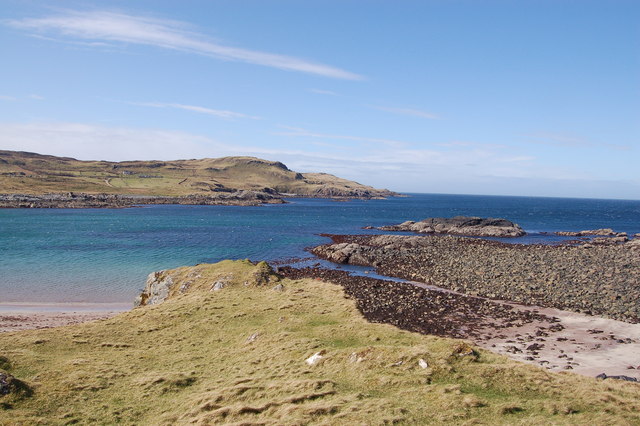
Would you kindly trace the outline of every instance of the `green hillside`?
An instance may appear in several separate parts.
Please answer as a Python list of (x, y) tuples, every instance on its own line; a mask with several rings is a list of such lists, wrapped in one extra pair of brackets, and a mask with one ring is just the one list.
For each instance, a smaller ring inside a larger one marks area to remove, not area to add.
[(274, 192), (313, 197), (345, 197), (376, 198), (394, 195), (391, 191), (377, 189), (328, 174), (318, 173), (301, 174), (290, 170), (282, 163), (264, 160), (252, 157), (232, 157), (167, 161), (128, 161), (124, 162), (86, 161), (24, 152), (0, 151), (0, 193), (37, 194), (71, 192), (165, 196), (178, 196), (247, 190)]
[[(248, 425), (315, 424), (638, 424), (640, 420), (640, 384), (598, 380), (567, 373), (556, 374), (472, 347), (461, 341), (416, 334), (387, 325), (367, 323), (339, 286), (308, 279), (296, 280), (278, 278), (264, 263), (254, 265), (247, 261), (227, 261), (212, 265), (203, 264), (155, 274), (152, 281), (167, 283), (169, 290), (166, 302), (136, 309), (107, 320), (59, 328), (0, 334), (0, 373), (14, 376), (12, 393), (0, 396), (0, 424), (241, 424)], [(305, 362), (316, 353), (323, 357), (313, 364)]]

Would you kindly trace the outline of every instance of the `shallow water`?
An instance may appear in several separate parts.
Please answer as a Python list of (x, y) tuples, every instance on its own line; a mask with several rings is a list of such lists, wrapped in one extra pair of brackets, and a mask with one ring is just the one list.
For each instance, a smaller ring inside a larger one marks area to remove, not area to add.
[(339, 202), (315, 199), (293, 199), (289, 204), (254, 207), (214, 206), (150, 206), (128, 209), (0, 209), (0, 302), (131, 302), (144, 285), (146, 276), (152, 271), (199, 263), (242, 258), (273, 260), (309, 256), (304, 248), (328, 242), (320, 233), (349, 234), (378, 232), (360, 229), (367, 225), (378, 226), (431, 217), (448, 217), (458, 215), (506, 218), (520, 224), (531, 235), (507, 241), (517, 243), (552, 242), (562, 238), (539, 234), (559, 230), (577, 230), (610, 227), (619, 232), (640, 233), (640, 201), (412, 194), (410, 197), (381, 200)]

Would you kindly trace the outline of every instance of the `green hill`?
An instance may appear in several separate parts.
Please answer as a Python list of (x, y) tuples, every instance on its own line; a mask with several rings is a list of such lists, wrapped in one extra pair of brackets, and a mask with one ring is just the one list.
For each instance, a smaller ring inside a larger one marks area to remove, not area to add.
[(177, 196), (198, 195), (245, 190), (287, 194), (299, 196), (324, 197), (380, 198), (396, 194), (386, 190), (381, 190), (323, 173), (312, 173), (302, 174), (289, 170), (284, 164), (251, 157), (233, 157), (164, 161), (132, 161), (118, 162), (96, 161), (81, 161), (71, 158), (12, 151), (0, 151), (0, 194), (37, 194), (70, 192), (159, 196)]
[[(144, 306), (106, 320), (53, 329), (0, 334), (0, 376), (9, 377), (11, 394), (0, 395), (0, 424), (220, 424), (269, 425), (292, 424), (636, 424), (640, 422), (640, 385), (632, 383), (598, 380), (569, 373), (556, 374), (475, 348), (461, 341), (416, 334), (387, 325), (367, 323), (339, 286), (312, 280), (293, 280), (276, 277), (265, 263), (255, 265), (247, 261), (228, 261), (153, 273), (140, 303), (165, 302)], [(321, 357), (315, 364), (305, 362), (316, 353)]]

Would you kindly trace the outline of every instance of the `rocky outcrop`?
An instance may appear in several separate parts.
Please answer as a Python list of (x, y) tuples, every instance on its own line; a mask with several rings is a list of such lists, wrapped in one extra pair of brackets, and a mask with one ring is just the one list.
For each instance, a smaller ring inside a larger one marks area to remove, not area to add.
[(554, 307), (636, 323), (640, 323), (640, 273), (639, 240), (618, 244), (563, 245), (559, 246), (506, 244), (487, 240), (447, 236), (437, 237), (421, 236), (380, 235), (376, 236), (333, 236), (334, 243), (314, 248), (312, 252), (320, 257), (334, 262), (375, 267), (379, 274), (417, 281), (468, 294), (529, 304)]
[(457, 216), (452, 218), (428, 218), (418, 222), (412, 221), (407, 221), (397, 225), (385, 226), (376, 229), (387, 231), (406, 231), (429, 234), (443, 234), (488, 237), (519, 237), (527, 234), (519, 225), (505, 219), (488, 218)]
[(380, 199), (388, 197), (397, 196), (398, 194), (388, 190), (366, 189), (342, 187), (331, 185), (322, 185), (317, 188), (311, 193), (308, 196), (319, 198), (340, 198), (373, 199)]
[(610, 228), (603, 228), (601, 229), (592, 230), (572, 231), (559, 231), (554, 233), (555, 235), (564, 236), (572, 236), (576, 237), (589, 236), (613, 236), (618, 234)]
[[(134, 301), (134, 306), (156, 305), (177, 296), (198, 291), (209, 292), (225, 291), (228, 287), (240, 285), (247, 286), (267, 286), (278, 282), (280, 278), (267, 262), (262, 261), (254, 264), (248, 260), (241, 260), (235, 261), (227, 260), (214, 264), (201, 264), (194, 266), (160, 271), (149, 274), (144, 290)], [(280, 287), (279, 291), (285, 291), (284, 287)]]
[(25, 194), (0, 194), (0, 208), (125, 208), (139, 205), (162, 204), (205, 205), (254, 205), (280, 203), (285, 203), (279, 195), (261, 191), (246, 191), (242, 190), (229, 192), (213, 192), (209, 195), (165, 196), (153, 196), (106, 194), (68, 193), (55, 193), (39, 195)]
[(148, 305), (153, 305), (161, 303), (169, 296), (169, 293), (174, 284), (173, 278), (169, 272), (163, 270), (163, 271), (152, 272), (147, 278), (145, 288), (141, 294), (136, 299), (134, 303), (135, 306)]

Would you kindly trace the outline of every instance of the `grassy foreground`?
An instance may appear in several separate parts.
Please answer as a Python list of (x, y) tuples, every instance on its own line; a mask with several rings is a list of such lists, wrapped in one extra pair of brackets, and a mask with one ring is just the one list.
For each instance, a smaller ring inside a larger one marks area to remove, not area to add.
[(282, 163), (250, 157), (231, 157), (165, 161), (134, 161), (118, 162), (96, 161), (81, 161), (71, 158), (51, 156), (32, 153), (0, 150), (0, 193), (38, 194), (72, 192), (164, 196), (181, 196), (225, 191), (248, 190), (262, 191), (267, 190), (304, 196), (333, 197), (383, 197), (395, 194), (389, 191), (377, 189), (325, 173), (309, 173), (303, 174), (290, 170)]
[[(247, 261), (225, 261), (217, 264), (180, 268), (169, 272), (175, 284), (168, 300), (160, 304), (138, 308), (110, 319), (55, 329), (0, 334), (0, 371), (8, 372), (26, 385), (21, 392), (0, 397), (0, 424), (70, 424), (74, 423), (129, 424), (391, 424), (453, 423), (458, 424), (640, 424), (640, 384), (601, 381), (568, 373), (555, 374), (471, 347), (461, 341), (405, 332), (385, 324), (372, 324), (365, 321), (339, 286), (314, 280), (284, 280), (264, 275), (264, 264), (255, 266)], [(324, 358), (312, 366), (304, 361), (319, 351)], [(226, 287), (212, 292), (215, 283), (223, 281)]]

